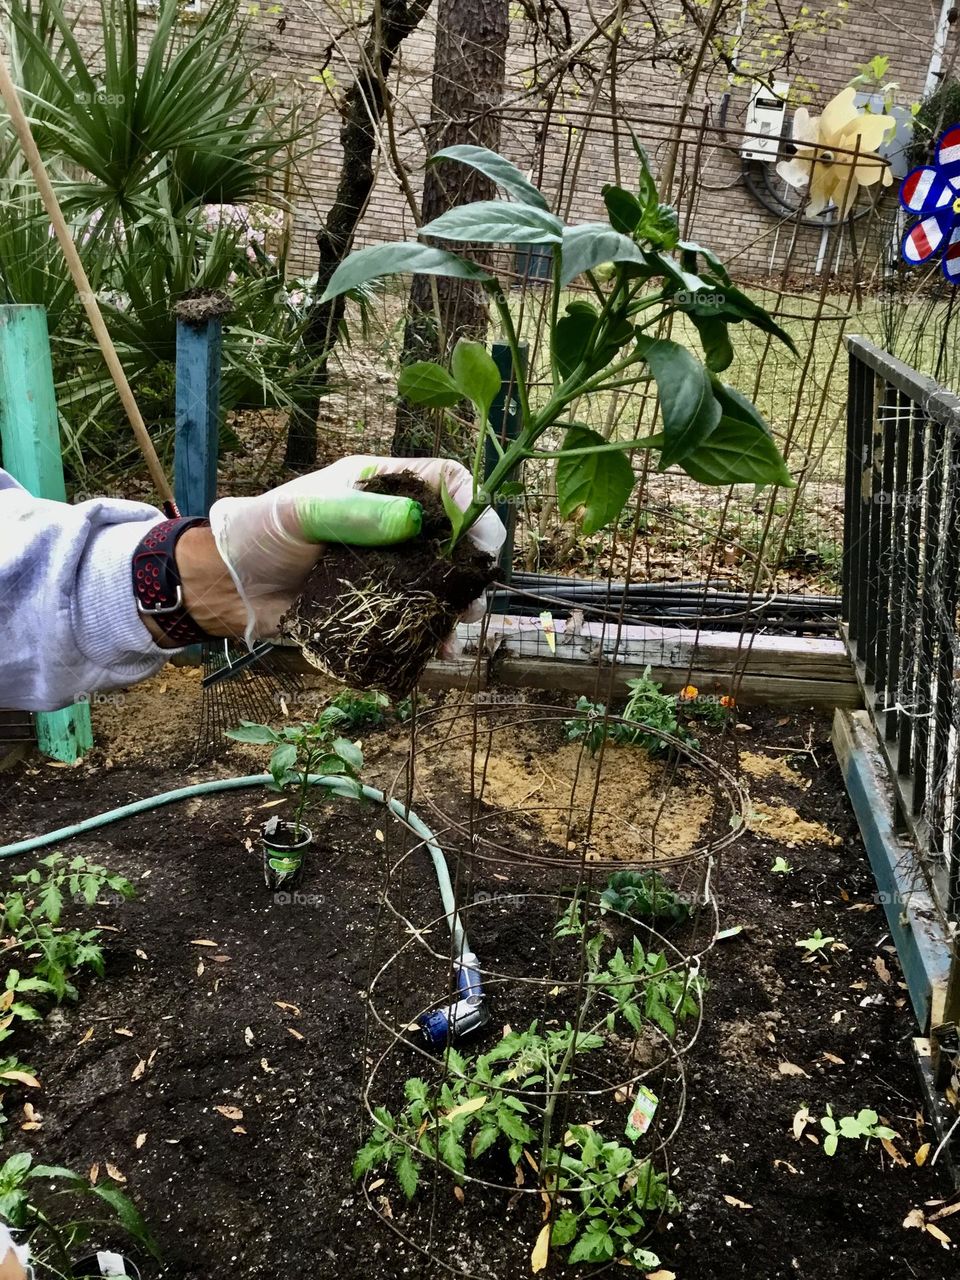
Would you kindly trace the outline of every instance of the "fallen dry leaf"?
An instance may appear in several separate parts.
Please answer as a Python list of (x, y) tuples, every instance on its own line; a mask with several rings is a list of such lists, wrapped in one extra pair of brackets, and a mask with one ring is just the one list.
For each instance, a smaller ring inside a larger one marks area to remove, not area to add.
[(104, 1166), (108, 1175), (113, 1181), (121, 1184), (125, 1184), (127, 1180), (120, 1170), (111, 1162), (107, 1161)]
[(543, 1226), (539, 1233), (531, 1255), (531, 1272), (535, 1274), (545, 1270), (547, 1265), (551, 1232), (551, 1223)]
[(196, 939), (191, 941), (191, 945), (215, 948), (219, 946), (219, 943), (208, 939)]
[(0, 1011), (5, 1011), (11, 1007), (15, 998), (13, 989), (11, 988), (4, 992), (0, 998)]
[(88, 1179), (92, 1185), (96, 1185), (97, 1181), (98, 1181), (100, 1168), (99, 1163), (93, 1163), (88, 1172)]
[(229, 1120), (239, 1121), (243, 1119), (243, 1109), (234, 1106), (222, 1105), (217, 1105), (214, 1110)]
[(299, 1041), (303, 1041), (305, 1037), (301, 1033), (295, 1029), (291, 1027), (287, 1027), (286, 1029), (293, 1037)]
[(661, 1269), (647, 1274), (646, 1280), (676, 1280), (676, 1274), (670, 1270)]
[(267, 1074), (275, 1074), (277, 1069), (270, 1066), (266, 1058), (260, 1058), (260, 1068)]
[(725, 1194), (723, 1197), (724, 1201), (733, 1207), (743, 1210), (751, 1210), (754, 1206), (735, 1197)]
[(845, 1060), (836, 1055), (825, 1051), (822, 1055), (823, 1059), (835, 1065), (845, 1065)]
[(779, 1062), (778, 1067), (780, 1074), (789, 1077), (799, 1076), (800, 1077), (809, 1078), (808, 1073), (800, 1067), (795, 1064), (788, 1062)]
[(874, 967), (881, 981), (885, 984), (889, 984), (892, 980), (892, 975), (887, 965), (881, 956), (874, 957)]
[(245, 1043), (248, 1047), (254, 1045), (254, 1034), (251, 1027), (247, 1026), (244, 1030), (243, 1034)]
[(784, 1168), (794, 1175), (798, 1175), (799, 1173), (798, 1169), (790, 1162), (782, 1159), (776, 1159), (773, 1161), (774, 1167), (780, 1167)]
[(805, 1106), (797, 1111), (793, 1118), (792, 1126), (793, 1136), (795, 1140), (799, 1140), (809, 1122), (810, 1116), (809, 1109)]
[(134, 1036), (134, 1032), (126, 1027), (115, 1027), (113, 1030), (116, 1035), (131, 1038)]
[(196, 973), (198, 977), (202, 976), (205, 971), (205, 967), (203, 962), (201, 958), (198, 963)]
[(919, 1168), (924, 1165), (930, 1154), (931, 1145), (928, 1141), (920, 1146), (915, 1153), (914, 1158), (915, 1163)]
[(145, 1144), (148, 1136), (146, 1132), (143, 1132), (138, 1134), (135, 1140), (135, 1149), (140, 1150)]
[(275, 1005), (285, 1011), (291, 1012), (296, 1016), (300, 1016), (301, 1012), (300, 1007), (295, 1004), (279, 1000), (274, 1002)]
[(893, 1160), (895, 1164), (901, 1167), (907, 1167), (908, 1163), (904, 1157), (889, 1139), (881, 1139), (881, 1144), (889, 1157)]
[(237, 1125), (232, 1128), (232, 1132), (236, 1134), (242, 1135), (246, 1135), (247, 1131), (242, 1125)]
[(455, 1185), (453, 1189), (454, 1196), (462, 1205), (465, 1201), (465, 1195), (462, 1187)]
[(135, 952), (137, 957), (143, 960), (147, 960), (148, 956), (146, 952), (140, 948), (137, 948)]
[(17, 1069), (9, 1069), (0, 1072), (0, 1080), (7, 1080), (22, 1084), (28, 1087), (37, 1088), (41, 1087), (39, 1080), (33, 1075), (28, 1072)]
[(370, 1183), (368, 1190), (372, 1192), (385, 1185), (385, 1179), (381, 1177)]
[(94, 1033), (93, 1027), (89, 1027), (81, 1039), (77, 1043), (77, 1048), (88, 1042), (93, 1037)]
[(136, 1081), (140, 1079), (145, 1073), (147, 1064), (145, 1059), (140, 1058), (131, 1075), (131, 1080)]
[(929, 1216), (929, 1221), (934, 1222), (953, 1215), (960, 1212), (960, 1199), (958, 1201), (939, 1209)]

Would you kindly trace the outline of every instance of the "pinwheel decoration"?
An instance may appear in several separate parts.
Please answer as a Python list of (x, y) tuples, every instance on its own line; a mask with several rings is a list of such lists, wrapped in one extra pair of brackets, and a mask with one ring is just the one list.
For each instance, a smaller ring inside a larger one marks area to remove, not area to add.
[(954, 125), (942, 134), (935, 149), (935, 164), (920, 167), (910, 172), (903, 181), (900, 191), (900, 203), (905, 210), (920, 217), (907, 231), (903, 239), (901, 249), (904, 260), (913, 265), (925, 263), (942, 250), (942, 267), (945, 277), (952, 282), (960, 282), (960, 125)]
[(779, 176), (792, 187), (807, 191), (806, 216), (813, 217), (835, 206), (841, 219), (850, 211), (862, 186), (871, 186), (879, 182), (888, 186), (892, 181), (889, 166), (877, 151), (898, 123), (893, 116), (859, 111), (857, 104), (857, 90), (848, 86), (827, 104), (820, 116), (812, 117), (803, 106), (795, 111), (792, 134), (796, 154), (788, 161), (782, 161), (776, 166)]

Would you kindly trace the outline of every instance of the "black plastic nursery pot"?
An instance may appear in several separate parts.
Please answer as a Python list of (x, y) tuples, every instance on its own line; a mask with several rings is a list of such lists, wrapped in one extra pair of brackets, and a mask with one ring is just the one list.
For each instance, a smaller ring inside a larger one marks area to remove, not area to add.
[(268, 888), (275, 890), (286, 890), (296, 887), (301, 879), (306, 852), (314, 836), (309, 828), (273, 817), (260, 826), (260, 836), (265, 882)]
[(99, 1277), (113, 1277), (117, 1280), (141, 1280), (139, 1268), (133, 1262), (123, 1255), (105, 1250), (84, 1257), (72, 1267), (72, 1271), (76, 1280)]

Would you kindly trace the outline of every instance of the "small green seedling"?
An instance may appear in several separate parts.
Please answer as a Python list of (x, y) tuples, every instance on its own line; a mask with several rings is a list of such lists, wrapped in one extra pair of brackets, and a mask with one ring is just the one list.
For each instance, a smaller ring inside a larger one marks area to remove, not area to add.
[(687, 919), (690, 914), (689, 904), (677, 895), (656, 872), (642, 873), (631, 871), (625, 871), (612, 874), (600, 898), (600, 908), (602, 913), (613, 911), (636, 919), (647, 918), (677, 923)]
[(833, 949), (837, 942), (836, 937), (823, 935), (821, 929), (817, 928), (811, 936), (805, 939), (797, 940), (794, 945), (807, 951), (812, 959), (815, 954)]
[(332, 705), (323, 711), (317, 720), (275, 730), (267, 725), (243, 720), (237, 729), (228, 730), (226, 736), (239, 742), (274, 746), (268, 766), (271, 778), (267, 788), (280, 792), (290, 787), (297, 787), (293, 818), (294, 836), (299, 837), (310, 793), (310, 774), (332, 775), (342, 779), (344, 791), (359, 797), (362, 793), (359, 778), (364, 764), (362, 752), (357, 745), (337, 732), (344, 716), (341, 709)]
[(75, 1274), (69, 1258), (78, 1246), (90, 1238), (95, 1227), (102, 1227), (103, 1219), (99, 1215), (89, 1218), (67, 1216), (60, 1212), (60, 1206), (77, 1200), (110, 1210), (110, 1227), (119, 1227), (157, 1259), (160, 1255), (140, 1214), (131, 1199), (110, 1182), (91, 1184), (87, 1177), (64, 1167), (35, 1164), (30, 1152), (19, 1152), (10, 1156), (0, 1167), (0, 1221), (25, 1233), (35, 1262), (42, 1267), (42, 1274), (67, 1277)]
[(856, 1116), (845, 1116), (835, 1120), (832, 1107), (828, 1105), (826, 1115), (820, 1119), (820, 1123), (826, 1134), (823, 1145), (824, 1153), (831, 1157), (837, 1152), (840, 1137), (867, 1143), (872, 1139), (891, 1140), (897, 1136), (895, 1131), (879, 1123), (879, 1117), (876, 1111), (866, 1108), (859, 1111)]
[(590, 755), (596, 755), (605, 739), (613, 743), (639, 745), (652, 754), (666, 750), (668, 745), (661, 735), (669, 735), (694, 748), (699, 744), (679, 720), (677, 695), (663, 693), (661, 685), (653, 680), (649, 665), (643, 675), (627, 682), (629, 697), (621, 717), (607, 721), (606, 704), (593, 702), (581, 696), (575, 706), (576, 717), (563, 722), (567, 741), (582, 741)]
[(777, 856), (774, 861), (771, 867), (771, 873), (779, 875), (788, 875), (793, 873), (795, 869), (783, 856)]
[(375, 691), (356, 692), (351, 690), (345, 690), (332, 699), (323, 712), (331, 725), (339, 724), (342, 731), (357, 735), (382, 727), (386, 720), (386, 713), (390, 705), (389, 699), (382, 693)]

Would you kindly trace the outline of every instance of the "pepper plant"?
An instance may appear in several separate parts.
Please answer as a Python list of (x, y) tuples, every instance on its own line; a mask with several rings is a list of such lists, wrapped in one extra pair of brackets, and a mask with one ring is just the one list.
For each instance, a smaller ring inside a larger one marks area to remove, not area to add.
[(226, 736), (242, 743), (273, 746), (268, 768), (271, 778), (267, 785), (268, 789), (281, 792), (289, 788), (295, 788), (293, 820), (294, 838), (299, 837), (310, 793), (310, 778), (312, 774), (336, 775), (342, 779), (343, 790), (359, 797), (362, 793), (359, 779), (364, 764), (362, 751), (355, 743), (336, 733), (344, 718), (341, 708), (331, 705), (325, 709), (315, 721), (302, 723), (276, 730), (269, 725), (243, 720), (237, 728), (227, 731)]
[[(444, 495), (453, 531), (450, 550), (492, 501), (523, 492), (515, 474), (526, 459), (555, 459), (558, 506), (564, 518), (582, 512), (584, 533), (593, 533), (618, 517), (636, 482), (628, 454), (635, 449), (657, 451), (660, 471), (678, 465), (701, 484), (794, 484), (767, 424), (754, 405), (720, 377), (734, 359), (730, 327), (747, 322), (794, 348), (791, 338), (762, 307), (734, 285), (723, 265), (707, 247), (681, 238), (676, 211), (662, 203), (643, 148), (634, 140), (640, 169), (637, 191), (610, 184), (601, 190), (609, 221), (569, 226), (550, 211), (544, 195), (503, 157), (481, 146), (459, 145), (440, 150), (427, 164), (457, 161), (493, 179), (506, 197), (453, 207), (420, 229), (422, 239), (543, 247), (552, 257), (552, 286), (548, 295), (549, 392), (543, 405), (534, 405), (521, 354), (520, 340), (502, 283), (489, 271), (461, 254), (420, 241), (388, 244), (356, 250), (336, 269), (321, 302), (349, 292), (360, 298), (373, 281), (395, 274), (425, 274), (465, 279), (483, 288), (491, 298), (512, 356), (512, 382), (519, 407), (520, 427), (515, 440), (501, 441), (489, 418), (503, 379), (483, 344), (462, 338), (453, 350), (449, 368), (426, 361), (404, 367), (397, 388), (410, 401), (447, 410), (466, 399), (474, 405), (479, 426), (474, 454), (472, 503), (463, 513)], [(660, 430), (643, 438), (610, 441), (575, 419), (575, 405), (582, 397), (637, 387), (654, 383), (660, 406)], [(672, 317), (687, 315), (699, 334), (702, 358), (670, 336)], [(497, 461), (483, 478), (485, 440), (491, 441)], [(541, 447), (546, 432), (563, 430), (561, 448)]]

